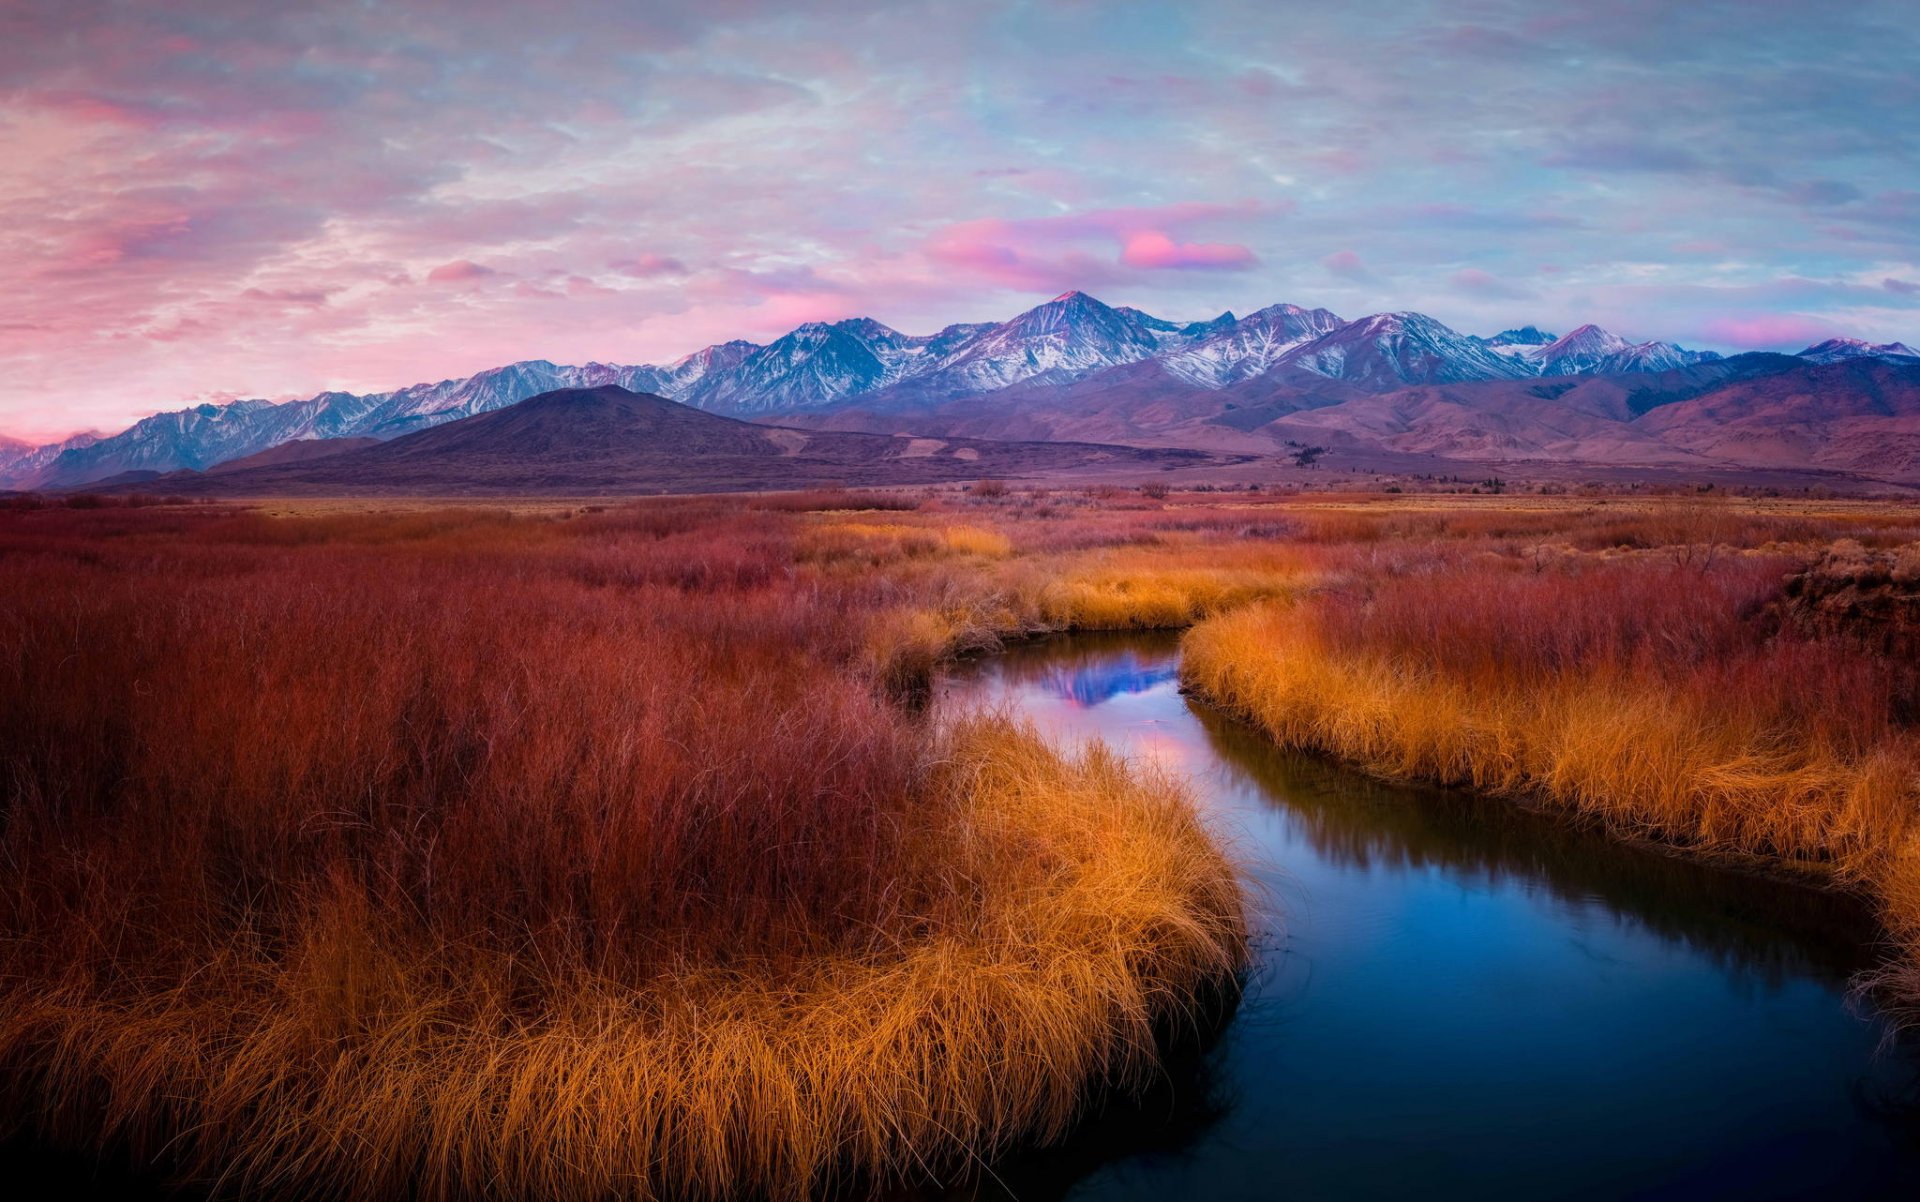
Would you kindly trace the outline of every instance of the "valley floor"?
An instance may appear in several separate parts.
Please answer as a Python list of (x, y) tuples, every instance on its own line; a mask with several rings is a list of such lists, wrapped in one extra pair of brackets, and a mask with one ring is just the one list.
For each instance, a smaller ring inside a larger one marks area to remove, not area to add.
[(1634, 496), (1313, 495), (984, 485), (874, 492), (485, 505), (378, 501), (0, 510), (0, 850), (12, 866), (0, 905), (0, 1053), (20, 1085), (8, 1102), (53, 1142), (110, 1145), (188, 1179), (376, 1196), (783, 1193), (954, 1168), (1066, 1132), (1096, 1087), (1139, 1086), (1156, 1072), (1158, 1038), (1245, 963), (1248, 935), (1236, 871), (1172, 779), (1096, 749), (1071, 757), (1003, 719), (933, 720), (921, 705), (941, 664), (1049, 630), (1186, 629), (1186, 683), (1282, 742), (1335, 754), (1381, 774), (1471, 785), (1693, 854), (1764, 864), (1872, 897), (1896, 948), (1876, 984), (1894, 1006), (1920, 998), (1920, 510), (1897, 502)]

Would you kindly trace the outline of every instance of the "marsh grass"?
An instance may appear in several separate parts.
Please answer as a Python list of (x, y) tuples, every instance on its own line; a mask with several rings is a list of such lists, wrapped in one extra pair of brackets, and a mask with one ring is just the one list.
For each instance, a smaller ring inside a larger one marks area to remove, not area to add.
[(342, 514), (278, 521), (244, 513), (30, 512), (0, 527), (0, 856), (0, 1043), (13, 1119), (66, 1146), (110, 1146), (236, 1196), (802, 1196), (832, 1183), (960, 1171), (1018, 1142), (1060, 1135), (1097, 1087), (1138, 1085), (1158, 1064), (1154, 1035), (1243, 960), (1246, 936), (1236, 878), (1171, 780), (1136, 773), (1099, 748), (1073, 758), (1004, 721), (939, 729), (890, 702), (869, 643), (888, 620), (983, 595), (970, 564), (993, 563), (999, 542), (972, 531), (884, 569), (808, 558), (809, 517), (682, 501), (542, 516), (472, 510)]
[(1709, 854), (1746, 857), (1826, 876), (1877, 897), (1904, 958), (1887, 979), (1911, 988), (1920, 954), (1920, 736), (1900, 719), (1898, 666), (1854, 640), (1803, 638), (1774, 619), (1771, 608), (1797, 559), (1777, 551), (1741, 554), (1722, 547), (1718, 556), (1572, 554), (1543, 560), (1488, 551), (1351, 557), (1334, 576), (1339, 583), (1295, 600), (1240, 608), (1197, 626), (1186, 639), (1183, 672), (1188, 686), (1287, 745), (1329, 753), (1383, 775), (1461, 785), (1565, 809), (1620, 834)]
[(1155, 1039), (1244, 962), (1247, 935), (1237, 879), (1175, 783), (1094, 749), (1067, 753), (1002, 720), (938, 726), (917, 710), (943, 661), (1044, 631), (1188, 626), (1186, 682), (1286, 743), (1331, 752), (1387, 775), (1427, 777), (1563, 807), (1628, 837), (1800, 866), (1873, 893), (1905, 956), (1884, 974), (1890, 989), (1920, 998), (1920, 885), (1915, 734), (1891, 700), (1902, 674), (1864, 643), (1805, 634), (1773, 616), (1783, 577), (1838, 538), (1875, 548), (1914, 541), (1920, 513), (1897, 506), (1392, 500), (1051, 493), (997, 489), (901, 496), (832, 491), (750, 501), (683, 498), (580, 508), (320, 508), (286, 519), (209, 507), (23, 509), (0, 514), (0, 1039), (13, 1119), (68, 1147), (116, 1147), (237, 1196), (801, 1196), (835, 1185), (959, 1174), (1015, 1144), (1061, 1135), (1100, 1086), (1138, 1086), (1158, 1065)]

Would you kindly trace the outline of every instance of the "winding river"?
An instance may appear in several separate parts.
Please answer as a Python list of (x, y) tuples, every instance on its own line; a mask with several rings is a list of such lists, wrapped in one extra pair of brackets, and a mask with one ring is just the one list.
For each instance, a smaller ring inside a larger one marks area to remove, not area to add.
[(1213, 1046), (1172, 1066), (1165, 1088), (1136, 1106), (1109, 1107), (1064, 1147), (997, 1166), (967, 1197), (1138, 1199), (1852, 1198), (1920, 1196), (1920, 1040), (1894, 1038), (1886, 1022), (1849, 994), (1849, 977), (1873, 962), (1875, 926), (1852, 900), (1679, 861), (1486, 798), (1382, 784), (1310, 757), (1286, 753), (1178, 691), (1178, 640), (1171, 636), (1084, 636), (1043, 641), (956, 667), (942, 683), (939, 705), (1008, 707), (1063, 742), (1098, 737), (1133, 755), (1154, 757), (1186, 775), (1215, 828), (1246, 863), (1259, 899), (1260, 959), (1246, 998)]

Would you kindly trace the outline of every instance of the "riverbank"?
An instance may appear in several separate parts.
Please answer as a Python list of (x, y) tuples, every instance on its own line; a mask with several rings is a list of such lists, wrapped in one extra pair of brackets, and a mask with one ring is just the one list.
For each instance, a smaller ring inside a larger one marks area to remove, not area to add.
[[(1190, 678), (1252, 708), (1276, 659), (1319, 646), (1331, 673), (1272, 702), (1277, 721), (1380, 712), (1361, 732), (1418, 731), (1444, 754), (1372, 768), (1520, 795), (1541, 696), (1576, 698), (1584, 730), (1629, 733), (1587, 751), (1582, 798), (1616, 776), (1648, 786), (1610, 829), (1702, 852), (1767, 856), (1863, 883), (1899, 848), (1904, 682), (1893, 659), (1840, 631), (1790, 625), (1771, 608), (1783, 578), (1843, 537), (1880, 550), (1920, 538), (1920, 510), (1894, 506), (1546, 498), (1367, 499), (984, 488), (540, 507), (331, 507), (282, 515), (204, 507), (22, 511), (0, 515), (0, 730), (12, 875), (0, 904), (0, 1056), (21, 1083), (13, 1112), (69, 1146), (115, 1145), (145, 1164), (242, 1187), (455, 1197), (483, 1180), (501, 1194), (804, 1193), (830, 1183), (970, 1172), (1007, 1149), (1061, 1136), (1109, 1086), (1137, 1086), (1160, 1067), (1152, 1034), (1245, 963), (1247, 931), (1235, 872), (1170, 779), (1050, 748), (1016, 727), (987, 724), (946, 743), (925, 708), (941, 667), (1048, 631), (1193, 627)], [(1719, 762), (1687, 751), (1688, 723), (1721, 733)]]
[(1875, 980), (1904, 1006), (1920, 994), (1920, 739), (1907, 718), (1917, 697), (1912, 671), (1862, 638), (1798, 630), (1777, 616), (1784, 583), (1800, 565), (1793, 553), (1768, 547), (1688, 558), (1671, 554), (1438, 555), (1413, 572), (1355, 572), (1293, 599), (1246, 607), (1199, 624), (1188, 637), (1183, 680), (1200, 695), (1287, 746), (1329, 754), (1379, 776), (1465, 787), (1574, 815), (1625, 839), (1657, 843), (1685, 854), (1826, 882), (1872, 896), (1900, 953)]
[(1472, 792), (1381, 781), (1316, 754), (1292, 751), (1180, 689), (1178, 635), (1070, 635), (1021, 644), (952, 668), (938, 696), (946, 712), (1004, 707), (1066, 746), (1090, 739), (1182, 772), (1208, 824), (1228, 835), (1250, 874), (1257, 956), (1236, 1019), (1153, 1134), (1091, 1121), (1056, 1155), (1019, 1156), (993, 1170), (1006, 1184), (979, 1197), (1134, 1202), (1165, 1198), (1420, 1197), (1443, 1201), (1544, 1196), (1583, 1202), (1642, 1196), (1904, 1197), (1920, 1179), (1920, 1047), (1855, 994), (1850, 983), (1878, 961), (1877, 928), (1868, 907), (1849, 896), (1723, 870), (1622, 842), (1600, 828)]
[(10, 866), (0, 898), (0, 1047), (9, 1122), (56, 1146), (125, 1155), (140, 1173), (245, 1196), (330, 1194), (363, 1198), (805, 1196), (836, 1184), (965, 1175), (1015, 1145), (1057, 1139), (1104, 1090), (1138, 1088), (1160, 1070), (1158, 1038), (1245, 963), (1246, 931), (1238, 880), (1172, 778), (1134, 771), (1103, 751), (1058, 752), (1015, 724), (988, 720), (940, 730), (889, 699), (874, 632), (1002, 550), (978, 533), (856, 568), (821, 549), (810, 517), (724, 502), (581, 510), (529, 518), (474, 509), (286, 518), (195, 510), (34, 512), (0, 517), (0, 750), (7, 790), (0, 848)]

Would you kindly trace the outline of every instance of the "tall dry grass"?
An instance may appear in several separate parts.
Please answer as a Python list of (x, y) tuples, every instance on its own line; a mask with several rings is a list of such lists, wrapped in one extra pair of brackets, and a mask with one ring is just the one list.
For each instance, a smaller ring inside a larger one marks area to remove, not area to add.
[(1804, 637), (1776, 619), (1783, 578), (1800, 560), (1782, 553), (1674, 554), (1671, 542), (1634, 555), (1563, 554), (1544, 559), (1484, 549), (1348, 557), (1333, 585), (1297, 600), (1243, 608), (1205, 622), (1188, 635), (1183, 671), (1188, 685), (1285, 744), (1330, 753), (1382, 774), (1462, 785), (1568, 809), (1622, 834), (1711, 854), (1735, 854), (1829, 875), (1877, 895), (1904, 953), (1905, 992), (1919, 995), (1920, 935), (1920, 734), (1905, 723), (1901, 667), (1856, 640)]
[(922, 611), (999, 544), (965, 533), (932, 555), (852, 567), (809, 559), (809, 520), (793, 513), (682, 501), (556, 517), (450, 510), (288, 520), (202, 512), (29, 512), (0, 524), (0, 1061), (10, 1069), (12, 1116), (63, 1142), (115, 1146), (238, 1194), (601, 1196), (803, 1194), (837, 1180), (944, 1170), (1065, 1129), (1094, 1085), (1139, 1083), (1156, 1065), (1154, 1037), (1201, 989), (1238, 968), (1246, 940), (1235, 879), (1171, 781), (1135, 775), (1102, 751), (1064, 759), (1027, 730), (988, 721), (943, 734), (890, 702), (870, 639), (896, 613)]

